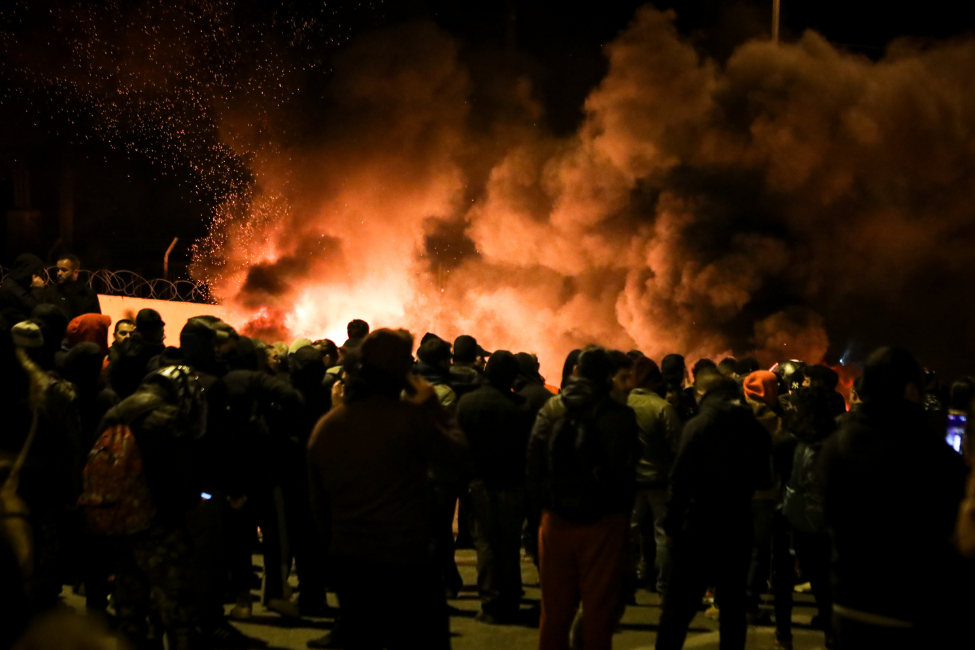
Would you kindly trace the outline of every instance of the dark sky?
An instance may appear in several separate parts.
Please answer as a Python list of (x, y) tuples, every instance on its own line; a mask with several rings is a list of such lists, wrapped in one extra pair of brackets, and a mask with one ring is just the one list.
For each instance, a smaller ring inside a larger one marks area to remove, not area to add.
[[(195, 190), (184, 172), (164, 168), (144, 152), (158, 145), (152, 133), (121, 134), (112, 142), (98, 135), (83, 107), (67, 106), (62, 95), (27, 86), (16, 93), (0, 93), (0, 211), (15, 207), (11, 161), (27, 164), (31, 171), (31, 207), (42, 212), (43, 237), (33, 245), (37, 254), (50, 257), (55, 245), (60, 171), (66, 164), (74, 169), (75, 250), (93, 267), (131, 268), (153, 277), (161, 274), (162, 254), (173, 236), (181, 238), (173, 256), (174, 267), (183, 275), (191, 256), (190, 244), (204, 233), (215, 196)], [(545, 108), (547, 126), (556, 133), (570, 133), (580, 121), (583, 100), (607, 69), (600, 49), (628, 24), (641, 1), (609, 0), (577, 2), (498, 0), (409, 0), (398, 2), (331, 3), (343, 37), (330, 46), (312, 42), (305, 50), (308, 56), (326, 59), (357, 33), (406, 20), (428, 17), (457, 38), (476, 82), (478, 64), (506, 57), (520, 74), (528, 74)], [(973, 25), (962, 2), (936, 2), (907, 5), (876, 1), (852, 3), (835, 0), (804, 2), (782, 0), (782, 37), (792, 40), (811, 27), (831, 41), (872, 58), (882, 56), (883, 48), (894, 37), (941, 38), (968, 32)], [(705, 54), (722, 60), (741, 42), (770, 32), (771, 0), (726, 2), (714, 0), (660, 0), (656, 5), (677, 11), (679, 28)], [(57, 42), (37, 36), (50, 29), (48, 8), (68, 5), (54, 1), (6, 3), (0, 13), (0, 33), (7, 48), (18, 48), (20, 41), (49, 44), (34, 55), (40, 68), (52, 57), (64, 55)], [(321, 13), (321, 3), (243, 2), (234, 5), (239, 21), (257, 24), (286, 16), (301, 18)], [(17, 251), (5, 240), (0, 263), (8, 265)], [(332, 28), (327, 25), (309, 38), (325, 39)], [(136, 7), (145, 3), (121, 2), (122, 7)], [(246, 176), (242, 166), (233, 172)]]

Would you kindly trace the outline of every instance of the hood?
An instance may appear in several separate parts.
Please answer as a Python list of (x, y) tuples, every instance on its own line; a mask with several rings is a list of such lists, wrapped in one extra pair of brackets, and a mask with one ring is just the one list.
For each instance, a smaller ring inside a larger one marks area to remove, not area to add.
[(317, 349), (311, 346), (304, 346), (299, 349), (291, 356), (290, 365), (290, 374), (292, 385), (300, 391), (304, 392), (316, 389), (321, 386), (327, 370), (323, 362), (323, 354)]
[(24, 287), (30, 287), (33, 275), (39, 274), (45, 267), (44, 262), (38, 257), (28, 253), (19, 255), (15, 260), (13, 268), (9, 276), (19, 284)]
[(259, 364), (257, 350), (253, 340), (248, 337), (241, 336), (231, 352), (223, 359), (229, 370), (257, 370)]
[(521, 352), (514, 355), (517, 361), (519, 367), (518, 380), (522, 385), (529, 383), (544, 384), (544, 379), (539, 372), (539, 362), (535, 357), (527, 353)]
[(576, 412), (583, 411), (594, 405), (602, 398), (607, 396), (607, 394), (600, 395), (596, 392), (594, 384), (590, 380), (579, 377), (569, 377), (560, 395), (564, 404), (569, 411)]
[(67, 331), (68, 346), (70, 348), (82, 342), (88, 342), (96, 344), (101, 350), (103, 355), (108, 353), (108, 331), (111, 324), (111, 317), (101, 314), (85, 314), (75, 318), (68, 324)]

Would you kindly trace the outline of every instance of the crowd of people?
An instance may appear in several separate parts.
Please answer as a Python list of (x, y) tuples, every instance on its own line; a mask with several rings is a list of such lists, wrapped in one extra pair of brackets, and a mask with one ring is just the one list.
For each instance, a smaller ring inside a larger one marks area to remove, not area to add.
[[(880, 348), (869, 357), (846, 402), (835, 370), (790, 359), (764, 371), (754, 359), (698, 360), (689, 370), (679, 353), (660, 360), (594, 345), (569, 353), (557, 385), (547, 384), (532, 353), (483, 349), (472, 335), (449, 341), (429, 332), (417, 343), (409, 332), (350, 321), (343, 345), (328, 340), (267, 343), (243, 336), (217, 317), (201, 315), (181, 324), (178, 347), (164, 345), (166, 324), (152, 308), (115, 323), (99, 312), (97, 296), (78, 281), (79, 260), (69, 255), (58, 261), (57, 283), (48, 284), (42, 260), (23, 254), (0, 286), (0, 648), (11, 647), (33, 616), (56, 607), (65, 585), (84, 595), (88, 614), (106, 619), (133, 648), (261, 647), (229, 622), (253, 617), (252, 590), (260, 589), (263, 608), (288, 618), (333, 617), (334, 628), (308, 647), (361, 649), (450, 648), (449, 603), (464, 585), (455, 561), (455, 519), (477, 550), (478, 621), (488, 625), (539, 625), (539, 650), (608, 650), (621, 616), (640, 588), (659, 593), (662, 611), (655, 645), (661, 650), (682, 648), (692, 620), (705, 605), (720, 621), (721, 649), (744, 649), (748, 625), (774, 625), (777, 649), (792, 649), (792, 593), (797, 582), (810, 582), (819, 614), (813, 619), (827, 648), (948, 648), (975, 637), (967, 627), (975, 536), (975, 480), (970, 479), (968, 440), (956, 450), (946, 442), (946, 427), (971, 411), (974, 384), (965, 378), (946, 389), (903, 348)], [(542, 597), (537, 611), (523, 604), (522, 553), (537, 565)], [(401, 598), (377, 622), (375, 585), (394, 583)], [(251, 564), (255, 550), (263, 554), (262, 578)]]

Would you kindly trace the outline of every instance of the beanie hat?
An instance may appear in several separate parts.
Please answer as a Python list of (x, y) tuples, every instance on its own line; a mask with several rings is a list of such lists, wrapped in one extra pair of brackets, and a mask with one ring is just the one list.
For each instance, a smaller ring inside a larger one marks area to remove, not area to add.
[(23, 321), (15, 325), (10, 331), (12, 342), (18, 347), (30, 349), (43, 347), (44, 341), (40, 327), (35, 323), (27, 321)]
[(70, 348), (82, 342), (96, 343), (103, 354), (107, 354), (108, 346), (108, 331), (111, 324), (111, 317), (106, 315), (90, 313), (76, 317), (67, 326), (67, 339)]
[(761, 370), (750, 373), (743, 382), (744, 391), (746, 398), (762, 402), (771, 407), (775, 406), (778, 400), (778, 378), (773, 372)]

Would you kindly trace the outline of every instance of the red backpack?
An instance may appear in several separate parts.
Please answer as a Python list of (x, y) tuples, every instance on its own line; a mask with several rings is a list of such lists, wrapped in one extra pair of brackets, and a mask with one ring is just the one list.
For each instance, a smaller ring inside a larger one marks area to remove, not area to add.
[(90, 532), (105, 535), (123, 535), (137, 533), (148, 529), (156, 512), (143, 468), (141, 454), (129, 424), (119, 423), (110, 426), (101, 434), (88, 456), (83, 472), (83, 491), (77, 503), (83, 507)]

